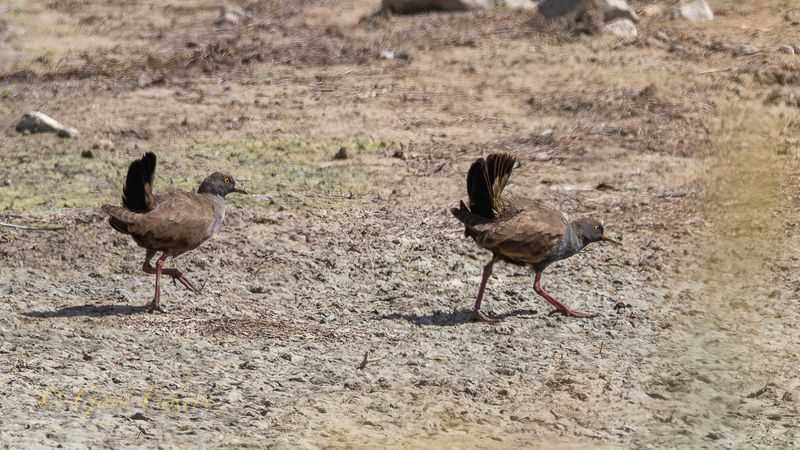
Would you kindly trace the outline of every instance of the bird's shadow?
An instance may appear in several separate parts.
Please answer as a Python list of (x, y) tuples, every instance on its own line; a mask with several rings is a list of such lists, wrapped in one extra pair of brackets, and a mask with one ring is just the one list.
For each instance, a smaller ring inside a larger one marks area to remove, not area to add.
[[(383, 315), (375, 318), (378, 320), (404, 320), (422, 326), (455, 326), (475, 322), (472, 309), (465, 309), (450, 311), (437, 311), (433, 313), (425, 315), (395, 313)], [(502, 320), (511, 317), (516, 317), (531, 318), (529, 316), (534, 316), (538, 317), (539, 313), (537, 310), (527, 309), (500, 314), (495, 314), (487, 313), (487, 317)]]
[(86, 305), (65, 307), (51, 311), (30, 311), (21, 313), (24, 316), (34, 318), (41, 318), (45, 319), (50, 318), (87, 317), (120, 316), (137, 314), (148, 311), (147, 305), (140, 306), (136, 306), (118, 304), (114, 305)]

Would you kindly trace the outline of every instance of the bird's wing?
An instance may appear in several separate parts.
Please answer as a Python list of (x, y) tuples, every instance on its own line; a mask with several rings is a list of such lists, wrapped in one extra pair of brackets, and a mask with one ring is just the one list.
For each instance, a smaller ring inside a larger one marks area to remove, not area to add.
[(208, 199), (200, 194), (183, 192), (173, 192), (158, 194), (158, 203), (155, 209), (139, 216), (134, 224), (129, 228), (138, 241), (145, 247), (178, 254), (194, 249), (210, 237), (214, 218), (214, 208)]
[(537, 202), (533, 202), (524, 210), (517, 210), (511, 215), (498, 221), (476, 226), (476, 241), (479, 246), (500, 254), (513, 260), (529, 264), (535, 264), (543, 261), (551, 256), (566, 233), (567, 221), (561, 213)]

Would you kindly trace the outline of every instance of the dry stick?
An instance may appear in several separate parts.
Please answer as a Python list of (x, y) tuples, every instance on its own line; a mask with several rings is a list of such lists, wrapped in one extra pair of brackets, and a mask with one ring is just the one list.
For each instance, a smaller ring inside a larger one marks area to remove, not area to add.
[(361, 363), (356, 369), (363, 370), (366, 368), (368, 361), (369, 351), (366, 351), (364, 355), (363, 361)]
[(0, 226), (10, 228), (26, 230), (33, 231), (50, 231), (65, 230), (67, 227), (32, 227), (2, 222), (0, 222)]

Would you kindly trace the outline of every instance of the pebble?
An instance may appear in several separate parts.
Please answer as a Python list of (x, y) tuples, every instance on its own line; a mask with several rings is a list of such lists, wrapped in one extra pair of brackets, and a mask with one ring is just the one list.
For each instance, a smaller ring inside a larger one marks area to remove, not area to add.
[(622, 38), (631, 40), (636, 38), (638, 35), (638, 31), (636, 26), (633, 21), (625, 18), (620, 18), (606, 24), (604, 28), (606, 32), (612, 33)]
[(795, 50), (792, 46), (788, 45), (780, 45), (776, 50), (777, 52), (782, 53), (793, 55), (795, 54)]
[(343, 160), (348, 159), (349, 155), (346, 147), (340, 147), (336, 154), (334, 155), (333, 159), (338, 160)]
[(733, 51), (733, 56), (737, 57), (742, 56), (752, 55), (761, 52), (760, 48), (750, 44), (744, 44), (736, 47)]

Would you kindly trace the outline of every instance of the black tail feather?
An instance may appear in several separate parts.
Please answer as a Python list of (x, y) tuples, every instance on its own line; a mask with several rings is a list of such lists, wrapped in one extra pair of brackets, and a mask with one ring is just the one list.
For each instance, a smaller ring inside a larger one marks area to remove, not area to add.
[(148, 152), (140, 159), (136, 160), (130, 164), (123, 192), (122, 201), (123, 205), (128, 209), (135, 212), (144, 213), (154, 208), (152, 192), (152, 188), (156, 163), (156, 156), (153, 152)]
[(487, 158), (479, 158), (470, 167), (467, 178), (467, 188), (471, 213), (492, 220), (497, 217), (500, 196), (508, 181), (516, 161), (515, 157), (505, 153), (490, 154)]

